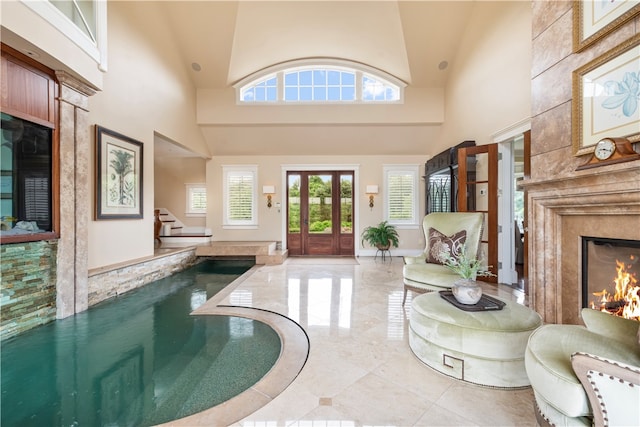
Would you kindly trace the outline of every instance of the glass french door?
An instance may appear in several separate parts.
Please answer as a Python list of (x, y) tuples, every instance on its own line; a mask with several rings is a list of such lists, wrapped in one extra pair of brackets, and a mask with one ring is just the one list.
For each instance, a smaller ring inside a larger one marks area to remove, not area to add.
[(353, 171), (292, 171), (287, 173), (287, 247), (291, 256), (314, 255), (354, 255), (353, 212)]
[[(475, 147), (467, 147), (458, 149), (458, 174), (459, 180), (458, 203), (458, 210), (465, 212), (482, 212), (484, 216), (484, 225), (481, 243), (481, 252), (492, 273), (497, 275), (498, 265), (498, 149), (497, 144), (488, 144)], [(496, 277), (483, 277), (482, 280), (488, 282), (497, 282)]]

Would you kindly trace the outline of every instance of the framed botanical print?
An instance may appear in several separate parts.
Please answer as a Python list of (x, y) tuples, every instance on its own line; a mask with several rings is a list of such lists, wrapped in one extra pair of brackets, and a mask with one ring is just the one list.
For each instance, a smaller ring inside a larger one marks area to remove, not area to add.
[(635, 16), (640, 13), (640, 0), (578, 0), (574, 1), (573, 14), (574, 23), (573, 28), (573, 42), (574, 52), (579, 52), (592, 44)]
[(603, 138), (612, 137), (624, 137), (633, 142), (640, 141), (640, 33), (612, 50), (577, 69), (573, 74), (573, 97), (572, 130), (574, 154), (579, 155), (593, 152), (594, 145)]
[(99, 220), (110, 219), (143, 219), (143, 143), (106, 128), (96, 125), (96, 201), (95, 218)]

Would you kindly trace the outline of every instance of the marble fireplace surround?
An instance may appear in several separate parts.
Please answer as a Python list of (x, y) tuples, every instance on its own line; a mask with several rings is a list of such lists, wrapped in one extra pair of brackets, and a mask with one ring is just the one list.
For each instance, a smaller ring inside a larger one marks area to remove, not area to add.
[(532, 308), (542, 316), (545, 323), (571, 324), (581, 324), (580, 311), (582, 307), (581, 294), (581, 236), (640, 240), (640, 166), (637, 161), (629, 164), (609, 166), (585, 171), (574, 176), (537, 182), (530, 180), (523, 184), (528, 192), (529, 258), (529, 292)]

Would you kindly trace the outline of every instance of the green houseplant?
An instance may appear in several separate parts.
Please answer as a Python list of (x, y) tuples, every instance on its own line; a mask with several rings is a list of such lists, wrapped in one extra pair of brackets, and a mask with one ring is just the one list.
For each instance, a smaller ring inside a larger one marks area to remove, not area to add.
[(483, 258), (469, 257), (467, 253), (466, 244), (463, 244), (458, 246), (453, 247), (450, 252), (445, 251), (440, 253), (439, 260), (453, 272), (457, 274), (463, 279), (471, 280), (475, 281), (478, 276), (483, 276), (485, 277), (496, 276), (488, 269), (492, 266), (485, 266)]
[(398, 247), (399, 241), (399, 237), (395, 227), (386, 221), (382, 221), (378, 225), (366, 227), (363, 231), (361, 237), (363, 246), (366, 241), (371, 246), (375, 247), (381, 250), (386, 250), (392, 245), (394, 247)]
[(495, 276), (489, 269), (492, 266), (485, 266), (483, 258), (467, 256), (466, 244), (452, 247), (451, 252), (445, 251), (440, 253), (439, 260), (448, 268), (453, 272), (459, 275), (461, 279), (453, 283), (451, 290), (456, 300), (462, 304), (472, 305), (477, 303), (482, 298), (482, 289), (476, 278), (480, 276), (488, 277)]

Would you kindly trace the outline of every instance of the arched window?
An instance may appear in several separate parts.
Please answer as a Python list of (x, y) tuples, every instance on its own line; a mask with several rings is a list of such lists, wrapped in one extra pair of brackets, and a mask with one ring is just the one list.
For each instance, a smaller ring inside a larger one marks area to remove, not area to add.
[(299, 103), (395, 103), (402, 102), (404, 83), (391, 75), (361, 64), (332, 59), (333, 60), (303, 60), (290, 62), (273, 67), (251, 75), (234, 85), (239, 103), (263, 103), (276, 104)]

